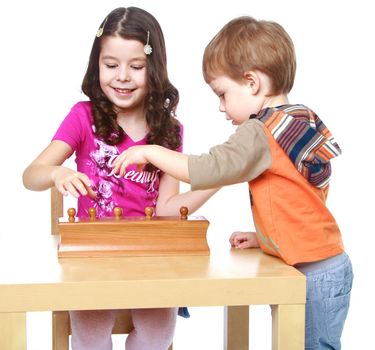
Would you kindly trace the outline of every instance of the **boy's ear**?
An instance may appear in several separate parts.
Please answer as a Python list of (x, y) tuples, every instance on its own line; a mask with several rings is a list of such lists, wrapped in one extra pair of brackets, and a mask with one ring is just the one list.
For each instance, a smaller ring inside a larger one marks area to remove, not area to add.
[(245, 83), (250, 89), (252, 94), (254, 94), (254, 95), (258, 93), (260, 88), (260, 80), (258, 74), (255, 72), (257, 71), (247, 71), (243, 73), (243, 77), (245, 81)]

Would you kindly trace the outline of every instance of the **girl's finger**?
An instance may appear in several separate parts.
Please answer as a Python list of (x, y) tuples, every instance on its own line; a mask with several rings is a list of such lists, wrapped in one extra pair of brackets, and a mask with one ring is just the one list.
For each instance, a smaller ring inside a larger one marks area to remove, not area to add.
[(87, 197), (88, 195), (91, 199), (95, 200), (97, 195), (97, 193), (90, 187), (92, 186), (87, 186), (85, 185), (87, 193)]
[(69, 183), (64, 184), (64, 188), (72, 195), (76, 198), (79, 198), (80, 196), (80, 195), (75, 188), (71, 182), (67, 182)]
[(84, 183), (81, 178), (76, 178), (72, 180), (72, 184), (78, 192), (82, 195), (87, 195), (87, 191)]
[(67, 196), (69, 194), (61, 184), (57, 185), (57, 183), (55, 186), (60, 193), (64, 196)]
[(91, 187), (91, 181), (89, 177), (85, 174), (81, 173), (79, 173), (79, 177), (83, 183), (86, 187)]

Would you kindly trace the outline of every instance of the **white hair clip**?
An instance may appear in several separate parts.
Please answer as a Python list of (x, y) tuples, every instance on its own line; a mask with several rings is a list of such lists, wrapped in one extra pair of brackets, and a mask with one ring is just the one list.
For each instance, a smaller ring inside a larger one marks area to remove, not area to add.
[(149, 38), (150, 34), (148, 30), (147, 33), (147, 42), (144, 46), (144, 52), (146, 55), (150, 55), (152, 52), (152, 48), (150, 44), (149, 46)]
[(98, 30), (96, 34), (96, 37), (99, 37), (97, 38), (101, 37), (104, 31), (104, 27), (107, 21), (108, 17), (107, 17), (104, 22), (103, 24)]
[(163, 106), (166, 110), (169, 106), (170, 104), (170, 99), (168, 98), (166, 98), (164, 102)]

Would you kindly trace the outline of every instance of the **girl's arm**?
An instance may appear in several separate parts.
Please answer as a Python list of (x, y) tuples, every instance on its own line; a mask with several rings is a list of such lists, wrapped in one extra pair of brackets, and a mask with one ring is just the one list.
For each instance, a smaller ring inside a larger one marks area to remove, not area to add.
[(207, 190), (190, 191), (183, 193), (179, 194), (179, 183), (176, 179), (165, 173), (162, 177), (160, 181), (159, 194), (156, 207), (156, 211), (157, 215), (166, 216), (175, 216), (180, 215), (179, 210), (181, 206), (186, 206), (189, 210), (189, 214), (191, 214), (195, 211), (201, 206), (215, 193), (219, 190), (219, 188)]
[(42, 191), (54, 186), (64, 195), (70, 193), (77, 198), (80, 195), (94, 194), (90, 187), (90, 179), (84, 174), (62, 166), (63, 162), (72, 155), (72, 150), (69, 145), (62, 141), (54, 140), (47, 147), (25, 170), (23, 174), (23, 182), (25, 187), (31, 190)]

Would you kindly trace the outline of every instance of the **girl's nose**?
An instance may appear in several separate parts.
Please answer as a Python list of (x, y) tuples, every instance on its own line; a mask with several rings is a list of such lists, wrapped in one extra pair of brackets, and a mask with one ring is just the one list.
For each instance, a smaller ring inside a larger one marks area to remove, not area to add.
[(118, 71), (117, 80), (120, 81), (130, 81), (130, 78), (128, 70), (125, 68), (120, 68)]

